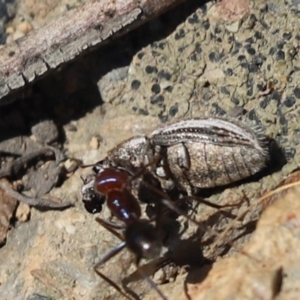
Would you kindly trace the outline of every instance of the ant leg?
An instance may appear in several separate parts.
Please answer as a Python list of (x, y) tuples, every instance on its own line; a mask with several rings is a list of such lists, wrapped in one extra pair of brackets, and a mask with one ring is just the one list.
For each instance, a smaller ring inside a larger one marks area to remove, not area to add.
[(133, 300), (130, 296), (125, 293), (117, 284), (102, 273), (98, 270), (95, 267), (94, 269), (97, 275), (107, 282), (109, 284), (118, 292), (127, 299), (129, 300)]
[[(208, 232), (209, 234), (218, 238), (221, 234), (211, 228), (206, 227), (201, 224), (184, 212), (173, 203), (168, 195), (164, 192), (160, 190), (155, 188), (143, 180), (142, 183), (143, 184), (150, 189), (154, 191), (159, 195), (162, 196), (160, 200), (166, 207), (180, 215), (184, 216), (186, 219), (196, 225), (203, 233)], [(234, 247), (233, 242), (231, 241), (226, 241), (226, 242), (230, 247)], [(155, 205), (158, 202), (154, 202)]]
[(110, 285), (118, 292), (127, 299), (129, 300), (133, 300), (130, 296), (123, 291), (116, 283), (101, 272), (99, 271), (99, 267), (108, 261), (120, 252), (126, 247), (126, 243), (123, 236), (113, 228), (112, 229), (111, 224), (100, 218), (96, 218), (96, 221), (106, 229), (122, 241), (122, 242), (111, 250), (105, 255), (97, 263), (94, 267), (94, 271), (95, 271), (97, 275), (107, 282)]
[[(142, 183), (143, 185), (157, 193), (157, 194), (161, 196), (161, 199), (159, 199), (159, 202), (155, 201), (152, 203), (159, 206), (162, 204), (169, 209), (177, 213), (177, 214), (185, 216), (186, 218), (197, 226), (199, 226), (204, 227), (196, 221), (185, 213), (174, 204), (168, 195), (168, 194), (156, 188), (144, 181), (142, 181)], [(207, 229), (205, 228), (206, 229), (203, 228), (204, 233)]]
[[(140, 265), (140, 258), (136, 258), (136, 262), (135, 263), (137, 271), (142, 278), (146, 281), (147, 281), (151, 288), (156, 291), (156, 292), (162, 300), (168, 300), (168, 299), (157, 286), (153, 280), (144, 272), (142, 268), (143, 266)], [(122, 284), (123, 288), (129, 293), (131, 294), (131, 292), (129, 288), (127, 287), (125, 282), (123, 280)]]
[(179, 200), (179, 202), (189, 200), (195, 200), (208, 206), (218, 209), (220, 209), (228, 207), (234, 207), (239, 205), (242, 203), (232, 204), (228, 204), (220, 205), (215, 203), (209, 202), (211, 201), (206, 200), (203, 198), (195, 196), (186, 196)]
[(118, 230), (122, 230), (126, 229), (126, 225), (122, 223), (116, 223), (109, 220), (108, 222), (108, 220), (104, 220), (100, 218), (96, 218), (96, 221), (99, 223), (108, 230), (109, 230), (106, 226), (107, 226), (114, 229)]
[(116, 255), (125, 248), (126, 244), (124, 241), (117, 246), (111, 250), (94, 266), (94, 270), (98, 276), (99, 276), (115, 289), (118, 292), (127, 299), (130, 300), (132, 300), (132, 298), (123, 291), (116, 283), (101, 272), (99, 271), (99, 267), (108, 261)]
[(177, 201), (176, 204), (180, 204), (179, 205), (185, 202), (185, 201), (194, 200), (198, 203), (197, 204), (194, 208), (193, 206), (193, 210), (197, 208), (199, 203), (201, 203), (213, 208), (219, 209), (221, 214), (229, 218), (234, 218), (237, 216), (227, 211), (223, 211), (222, 209), (224, 208), (231, 207), (237, 207), (241, 204), (243, 200), (242, 200), (238, 203), (232, 204), (228, 204), (220, 205), (209, 201), (197, 196), (193, 196), (187, 195)]
[(124, 239), (123, 235), (116, 231), (115, 229), (122, 229), (125, 227), (119, 228), (116, 226), (115, 228), (113, 224), (107, 221), (97, 217), (96, 220), (98, 223), (114, 235), (122, 241), (124, 241)]
[(168, 299), (157, 286), (153, 280), (143, 272), (139, 266), (137, 264), (137, 270), (140, 274), (148, 283), (151, 287), (151, 288), (155, 290), (158, 295), (159, 295), (162, 300), (168, 300)]
[(91, 164), (82, 164), (81, 163), (80, 168), (88, 168), (96, 166), (95, 165), (95, 163)]

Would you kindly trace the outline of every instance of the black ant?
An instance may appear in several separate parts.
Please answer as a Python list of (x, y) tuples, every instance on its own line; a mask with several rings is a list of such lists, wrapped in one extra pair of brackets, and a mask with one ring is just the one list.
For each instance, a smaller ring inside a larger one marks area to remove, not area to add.
[[(102, 201), (101, 197), (105, 196), (107, 205), (111, 212), (118, 220), (124, 222), (121, 226), (104, 220), (100, 218), (95, 218), (99, 223), (117, 237), (123, 242), (113, 249), (98, 262), (94, 267), (95, 272), (112, 286), (126, 298), (131, 299), (118, 285), (99, 271), (99, 267), (121, 251), (123, 248), (127, 247), (129, 251), (135, 254), (135, 261), (138, 271), (150, 284), (156, 291), (162, 299), (167, 300), (167, 299), (152, 280), (142, 271), (139, 265), (141, 259), (152, 259), (156, 257), (160, 254), (162, 247), (162, 243), (156, 226), (152, 224), (150, 220), (141, 219), (141, 210), (140, 203), (128, 188), (131, 181), (136, 177), (123, 169), (114, 167), (110, 167), (101, 170), (95, 177), (94, 186), (95, 195), (89, 203), (85, 200), (85, 207), (91, 212), (98, 212), (100, 208), (99, 200)], [(124, 229), (123, 235), (119, 234), (115, 229)]]
[[(90, 181), (84, 179), (85, 187), (85, 196), (83, 200), (86, 209), (91, 213), (99, 213), (105, 200), (110, 212), (120, 221), (124, 223), (121, 225), (109, 222), (100, 218), (96, 218), (96, 221), (122, 241), (122, 243), (117, 246), (102, 258), (94, 267), (95, 272), (112, 286), (127, 299), (131, 299), (118, 285), (99, 271), (99, 267), (109, 260), (126, 247), (129, 251), (135, 255), (135, 263), (138, 271), (142, 277), (148, 281), (162, 299), (167, 300), (167, 299), (153, 281), (144, 273), (139, 265), (141, 259), (152, 259), (156, 257), (160, 254), (162, 247), (162, 241), (159, 232), (160, 218), (164, 211), (163, 208), (173, 211), (180, 215), (184, 215), (189, 220), (196, 224), (200, 230), (206, 231), (208, 230), (185, 214), (171, 200), (165, 192), (142, 179), (141, 183), (161, 197), (160, 197), (152, 202), (157, 210), (155, 217), (155, 224), (150, 223), (154, 220), (141, 219), (141, 208), (140, 203), (131, 191), (132, 184), (135, 179), (145, 174), (147, 166), (143, 166), (139, 172), (133, 174), (124, 168), (120, 167), (109, 167), (103, 168), (101, 162), (95, 164), (93, 169), (96, 174)], [(225, 207), (219, 205), (213, 204), (200, 198), (200, 200), (206, 204), (218, 208)], [(185, 197), (180, 201), (188, 199), (193, 199), (198, 197)], [(124, 229), (123, 235), (119, 233), (116, 229)], [(211, 229), (210, 231), (214, 235), (218, 234)]]

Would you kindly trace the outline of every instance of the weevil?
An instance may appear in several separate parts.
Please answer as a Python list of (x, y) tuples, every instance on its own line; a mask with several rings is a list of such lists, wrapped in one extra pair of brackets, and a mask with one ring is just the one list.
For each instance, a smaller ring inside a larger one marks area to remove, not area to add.
[[(108, 167), (121, 167), (132, 171), (136, 171), (144, 166), (148, 166), (147, 170), (160, 181), (162, 188), (167, 191), (175, 187), (189, 195), (193, 194), (193, 189), (212, 188), (222, 186), (241, 180), (257, 173), (266, 167), (270, 158), (267, 140), (258, 130), (253, 129), (239, 121), (230, 120), (224, 118), (211, 117), (207, 118), (196, 118), (177, 121), (158, 128), (148, 135), (135, 136), (119, 144), (108, 153), (105, 159), (95, 164), (93, 172), (97, 173)], [(82, 191), (84, 199), (86, 187)]]

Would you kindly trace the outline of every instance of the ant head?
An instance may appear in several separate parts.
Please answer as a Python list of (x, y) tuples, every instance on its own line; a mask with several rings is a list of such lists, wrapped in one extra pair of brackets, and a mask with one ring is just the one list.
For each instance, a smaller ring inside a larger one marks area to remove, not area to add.
[(110, 167), (111, 165), (110, 161), (107, 157), (103, 159), (104, 160), (98, 161), (98, 162), (94, 164), (92, 169), (95, 174), (96, 172), (96, 174), (101, 172), (102, 171), (106, 168)]
[(126, 245), (130, 251), (136, 255), (138, 259), (144, 258), (147, 259), (151, 259), (156, 257), (160, 254), (162, 246), (157, 230), (149, 221), (145, 220), (139, 220), (128, 225), (124, 233), (125, 241), (126, 241)]
[(102, 208), (102, 206), (105, 200), (105, 196), (95, 192), (94, 187), (94, 181), (95, 183), (94, 177), (88, 177), (84, 179), (82, 179), (84, 183), (84, 184), (81, 191), (82, 197), (82, 201), (84, 204), (85, 209), (90, 213), (93, 214), (101, 212)]

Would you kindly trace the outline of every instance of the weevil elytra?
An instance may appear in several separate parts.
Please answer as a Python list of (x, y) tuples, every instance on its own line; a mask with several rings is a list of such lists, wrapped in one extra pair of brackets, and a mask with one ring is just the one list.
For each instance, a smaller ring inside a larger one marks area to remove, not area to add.
[(149, 137), (151, 144), (161, 148), (162, 153), (163, 168), (169, 171), (171, 178), (178, 182), (181, 188), (189, 192), (192, 187), (203, 188), (210, 188), (225, 185), (248, 177), (265, 168), (269, 160), (269, 154), (267, 141), (259, 132), (248, 127), (241, 122), (218, 118), (197, 118), (179, 121), (155, 130)]

